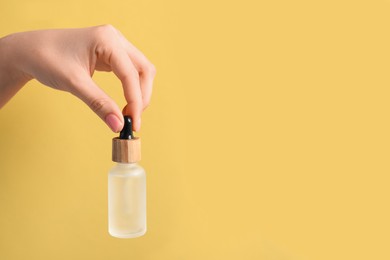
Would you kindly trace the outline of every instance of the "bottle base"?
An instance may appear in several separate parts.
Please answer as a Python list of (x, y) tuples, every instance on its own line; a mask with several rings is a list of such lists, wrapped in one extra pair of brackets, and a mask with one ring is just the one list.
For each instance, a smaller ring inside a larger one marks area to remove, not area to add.
[(145, 229), (141, 231), (140, 232), (124, 234), (116, 233), (109, 230), (109, 234), (114, 237), (119, 238), (134, 238), (142, 236), (146, 233), (146, 229)]

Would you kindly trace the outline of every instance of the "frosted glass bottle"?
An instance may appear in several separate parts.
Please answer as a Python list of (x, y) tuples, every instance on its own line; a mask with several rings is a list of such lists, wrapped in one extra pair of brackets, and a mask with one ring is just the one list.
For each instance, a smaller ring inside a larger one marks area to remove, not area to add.
[(134, 238), (144, 235), (146, 231), (146, 175), (144, 169), (136, 163), (141, 160), (141, 143), (139, 138), (133, 136), (131, 118), (126, 116), (124, 118), (125, 124), (120, 134), (119, 138), (113, 138), (112, 143), (112, 160), (117, 163), (110, 171), (108, 175), (108, 218), (109, 234), (115, 237), (122, 238)]
[(108, 192), (109, 232), (112, 236), (120, 238), (133, 238), (144, 235), (146, 231), (146, 175), (144, 169), (136, 163), (118, 163), (110, 170), (108, 178)]

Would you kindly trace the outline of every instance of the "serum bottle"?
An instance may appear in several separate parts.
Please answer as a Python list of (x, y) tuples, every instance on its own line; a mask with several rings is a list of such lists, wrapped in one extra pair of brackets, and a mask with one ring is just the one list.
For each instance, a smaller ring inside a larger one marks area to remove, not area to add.
[(124, 116), (124, 127), (119, 137), (113, 138), (112, 143), (112, 160), (117, 163), (110, 171), (108, 177), (108, 213), (109, 231), (110, 235), (119, 238), (134, 238), (144, 235), (146, 231), (146, 175), (144, 169), (136, 163), (141, 160), (141, 146), (140, 139), (133, 136), (131, 117)]

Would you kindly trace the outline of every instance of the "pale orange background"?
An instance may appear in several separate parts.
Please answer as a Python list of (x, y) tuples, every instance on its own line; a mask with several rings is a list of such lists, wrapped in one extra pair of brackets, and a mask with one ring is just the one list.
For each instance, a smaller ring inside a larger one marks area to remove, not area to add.
[[(107, 172), (113, 164), (110, 160), (112, 133), (83, 103), (67, 93), (55, 91), (32, 81), (0, 111), (0, 260), (86, 259), (188, 260), (327, 259), (390, 259), (389, 188), (390, 126), (389, 122), (390, 100), (390, 0), (339, 1), (257, 1), (253, 0), (229, 1), (177, 1), (171, 0), (155, 1), (81, 1), (77, 0), (58, 1), (2, 0), (0, 4), (0, 34), (4, 35), (18, 31), (46, 28), (81, 27), (109, 23), (115, 26), (148, 56), (158, 70), (151, 106), (143, 115), (143, 125), (140, 133), (143, 143), (143, 165), (148, 175), (148, 233), (142, 238), (125, 240), (109, 237), (107, 230)], [(119, 81), (112, 74), (98, 73), (93, 78), (122, 108), (125, 104)]]

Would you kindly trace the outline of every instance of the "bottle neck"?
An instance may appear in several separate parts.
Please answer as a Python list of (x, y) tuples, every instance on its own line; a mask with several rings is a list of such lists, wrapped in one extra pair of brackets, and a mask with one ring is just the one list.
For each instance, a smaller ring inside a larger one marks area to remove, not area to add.
[(128, 163), (120, 162), (116, 162), (117, 165), (122, 166), (136, 165), (139, 163), (137, 162)]

